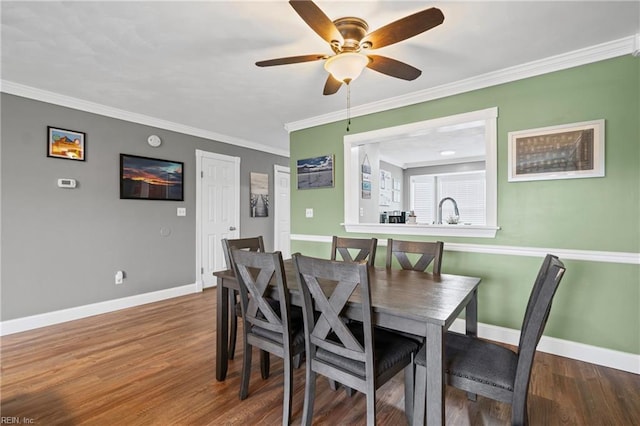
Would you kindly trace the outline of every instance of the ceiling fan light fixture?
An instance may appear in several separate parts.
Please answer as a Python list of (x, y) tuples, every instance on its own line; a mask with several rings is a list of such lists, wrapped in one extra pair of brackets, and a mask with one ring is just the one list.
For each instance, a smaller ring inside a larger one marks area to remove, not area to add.
[(363, 54), (355, 52), (347, 52), (338, 54), (327, 59), (324, 65), (324, 67), (334, 78), (347, 84), (354, 80), (358, 77), (369, 62), (369, 58)]

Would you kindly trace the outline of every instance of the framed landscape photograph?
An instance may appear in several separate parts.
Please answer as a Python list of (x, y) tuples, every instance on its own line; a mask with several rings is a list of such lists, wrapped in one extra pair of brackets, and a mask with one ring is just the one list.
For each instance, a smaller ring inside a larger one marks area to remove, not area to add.
[(589, 121), (513, 132), (508, 133), (508, 178), (509, 182), (520, 181), (544, 180), (578, 178), (599, 177), (604, 176), (604, 139), (605, 125), (604, 120)]
[(334, 186), (334, 155), (325, 155), (307, 159), (297, 160), (297, 185), (298, 189), (326, 188)]
[(120, 199), (129, 199), (183, 201), (184, 197), (183, 190), (183, 162), (158, 159), (125, 154), (120, 154)]
[(86, 134), (82, 132), (47, 126), (47, 156), (50, 157), (57, 158), (80, 161), (85, 161), (85, 142)]
[(268, 174), (250, 172), (250, 217), (268, 217), (269, 213), (269, 205), (268, 182)]

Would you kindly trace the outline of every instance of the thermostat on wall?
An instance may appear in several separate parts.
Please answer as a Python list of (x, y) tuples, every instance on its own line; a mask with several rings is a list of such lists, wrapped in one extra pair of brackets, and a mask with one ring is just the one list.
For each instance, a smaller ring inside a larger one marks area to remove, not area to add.
[(76, 180), (74, 179), (65, 178), (61, 178), (57, 180), (58, 187), (63, 188), (76, 188)]

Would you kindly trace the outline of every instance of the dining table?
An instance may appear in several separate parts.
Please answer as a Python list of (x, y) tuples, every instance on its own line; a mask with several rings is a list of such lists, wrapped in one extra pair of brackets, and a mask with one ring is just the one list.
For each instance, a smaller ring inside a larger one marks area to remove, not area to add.
[[(427, 272), (369, 266), (369, 276), (374, 325), (423, 337), (427, 346), (426, 368), (427, 372), (426, 393), (426, 420), (429, 425), (444, 424), (445, 364), (444, 348), (446, 332), (463, 310), (465, 311), (465, 334), (475, 336), (477, 332), (477, 290), (482, 278), (449, 274), (434, 274)], [(239, 290), (238, 283), (232, 270), (224, 270), (213, 273), (217, 280), (216, 365), (216, 380), (225, 381), (228, 366), (229, 312), (229, 289)], [(284, 263), (286, 283), (290, 293), (291, 305), (302, 306), (302, 293), (298, 286), (292, 259), (286, 259)], [(358, 321), (362, 311), (358, 309), (359, 295), (354, 293), (351, 297), (344, 316)], [(275, 290), (271, 296), (277, 297)]]

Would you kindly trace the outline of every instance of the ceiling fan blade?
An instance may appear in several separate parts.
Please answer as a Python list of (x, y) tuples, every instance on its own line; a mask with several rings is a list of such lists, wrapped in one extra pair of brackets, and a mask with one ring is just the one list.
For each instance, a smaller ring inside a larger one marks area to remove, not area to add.
[(330, 95), (334, 94), (339, 90), (343, 83), (343, 82), (340, 81), (336, 79), (335, 79), (330, 73), (325, 84), (323, 92), (323, 95)]
[(313, 61), (325, 59), (329, 55), (321, 54), (313, 54), (309, 55), (305, 55), (279, 58), (275, 59), (260, 61), (256, 62), (256, 65), (262, 67), (271, 66), (282, 65)]
[(440, 9), (432, 7), (400, 19), (376, 30), (366, 36), (363, 41), (371, 43), (371, 48), (376, 49), (396, 43), (412, 37), (441, 24), (444, 20), (444, 16)]
[(322, 38), (329, 43), (336, 41), (341, 45), (345, 42), (341, 34), (338, 30), (335, 25), (317, 5), (311, 1), (307, 0), (291, 0), (289, 3), (304, 21)]
[(377, 55), (367, 55), (370, 60), (367, 67), (371, 69), (390, 76), (406, 80), (413, 80), (421, 75), (421, 70), (418, 69), (412, 66), (400, 61), (386, 57)]

